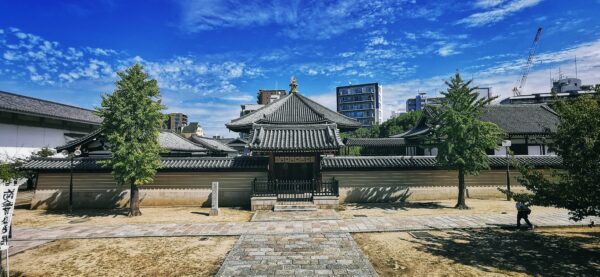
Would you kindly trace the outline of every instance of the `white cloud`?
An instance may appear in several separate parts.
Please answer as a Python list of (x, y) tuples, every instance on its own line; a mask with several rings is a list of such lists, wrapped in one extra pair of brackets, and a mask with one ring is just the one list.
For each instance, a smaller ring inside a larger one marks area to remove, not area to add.
[(344, 58), (352, 56), (356, 54), (355, 52), (350, 51), (348, 52), (343, 52), (339, 54), (340, 57), (344, 57)]
[(394, 21), (396, 12), (400, 10), (401, 1), (385, 0), (371, 0), (317, 1), (310, 5), (302, 4), (298, 1), (251, 1), (229, 0), (222, 1), (218, 0), (192, 0), (180, 2), (181, 19), (180, 24), (181, 28), (188, 32), (196, 32), (227, 28), (242, 28), (275, 25), (280, 26), (284, 35), (293, 38), (316, 39), (325, 39), (356, 29), (360, 29), (377, 25), (384, 25)]
[(447, 44), (438, 49), (438, 54), (443, 57), (459, 54), (460, 52), (456, 50), (456, 44), (450, 43), (451, 44)]
[[(574, 59), (577, 55), (578, 73), (577, 77), (582, 79), (583, 84), (600, 84), (600, 39), (594, 41), (577, 45), (560, 51), (539, 53), (536, 57), (534, 66), (530, 72), (527, 83), (523, 90), (524, 94), (549, 92), (551, 87), (549, 78), (551, 70), (554, 78), (558, 77), (558, 68), (560, 67), (564, 76), (575, 77), (575, 70)], [(493, 66), (479, 66), (473, 69), (459, 71), (464, 78), (474, 78), (473, 85), (492, 88), (492, 93), (499, 97), (498, 101), (512, 95), (512, 90), (520, 78), (524, 59), (516, 59), (514, 54), (498, 54), (496, 58), (507, 58), (503, 61)], [(384, 95), (384, 119), (390, 118), (391, 112), (405, 107), (405, 100), (416, 96), (418, 91), (427, 93), (428, 97), (438, 96), (440, 91), (446, 90), (445, 83), (455, 72), (448, 72), (444, 74), (420, 79), (407, 79), (400, 82), (388, 83), (383, 83)]]
[(168, 60), (151, 61), (137, 56), (133, 57), (128, 57), (114, 50), (91, 47), (63, 47), (57, 42), (46, 40), (38, 36), (24, 32), (16, 28), (11, 28), (11, 33), (5, 36), (7, 43), (0, 44), (0, 51), (2, 58), (0, 64), (21, 73), (10, 78), (27, 78), (34, 83), (48, 85), (69, 86), (74, 82), (95, 81), (95, 85), (110, 84), (116, 79), (116, 71), (126, 68), (137, 62), (142, 63), (145, 67), (150, 76), (157, 79), (161, 88), (207, 95), (219, 93), (224, 96), (238, 92), (238, 88), (232, 81), (243, 78), (254, 78), (263, 74), (261, 68), (250, 66), (243, 62), (228, 61), (221, 58), (215, 62), (200, 62), (198, 58), (190, 56), (177, 56)]
[(369, 46), (384, 45), (388, 45), (389, 43), (385, 38), (381, 36), (379, 36), (371, 38), (368, 44)]
[(10, 61), (12, 61), (17, 60), (18, 58), (16, 53), (12, 51), (6, 51), (5, 53), (4, 51), (3, 58)]
[(477, 0), (474, 5), (475, 7), (482, 8), (488, 8), (495, 7), (507, 1), (505, 0)]
[(115, 50), (109, 49), (95, 48), (89, 47), (84, 48), (90, 53), (95, 55), (102, 56), (108, 56), (113, 55), (118, 53)]
[[(471, 15), (458, 21), (457, 20), (457, 24), (463, 24), (469, 27), (475, 27), (488, 25), (494, 23), (501, 21), (506, 17), (519, 11), (526, 8), (534, 6), (540, 3), (543, 0), (510, 0), (509, 2), (503, 1), (503, 5), (498, 4), (496, 5), (489, 5), (485, 8), (493, 8), (483, 12), (479, 12)], [(482, 3), (494, 3), (497, 1), (479, 1)]]

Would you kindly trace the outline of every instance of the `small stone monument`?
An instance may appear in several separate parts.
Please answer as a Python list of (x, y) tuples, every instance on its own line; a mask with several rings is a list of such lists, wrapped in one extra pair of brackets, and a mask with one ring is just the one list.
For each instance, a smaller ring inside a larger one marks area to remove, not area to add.
[(212, 197), (211, 201), (212, 207), (210, 211), (209, 216), (218, 216), (219, 214), (218, 196), (219, 192), (219, 183), (217, 182), (212, 182)]

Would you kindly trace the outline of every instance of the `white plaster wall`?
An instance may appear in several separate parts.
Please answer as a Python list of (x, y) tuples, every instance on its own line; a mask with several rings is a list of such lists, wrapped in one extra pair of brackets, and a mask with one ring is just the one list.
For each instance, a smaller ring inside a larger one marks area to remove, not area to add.
[(528, 155), (542, 155), (541, 147), (543, 146), (537, 145), (529, 145), (528, 148)]
[(53, 148), (64, 144), (68, 141), (64, 134), (67, 133), (76, 133), (69, 130), (39, 127), (35, 127), (19, 125), (0, 123), (0, 160), (6, 160), (16, 158), (25, 158), (31, 155), (31, 153), (39, 150), (44, 147)]
[(506, 147), (500, 147), (494, 151), (494, 155), (496, 155), (505, 156), (506, 154)]

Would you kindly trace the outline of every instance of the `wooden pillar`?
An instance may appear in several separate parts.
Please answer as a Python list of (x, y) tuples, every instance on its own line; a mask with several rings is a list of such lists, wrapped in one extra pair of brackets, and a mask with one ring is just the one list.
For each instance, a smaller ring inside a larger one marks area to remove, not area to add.
[(321, 180), (321, 172), (320, 168), (321, 160), (321, 156), (318, 152), (314, 154), (315, 159), (313, 167), (314, 177), (317, 180)]
[(273, 152), (269, 152), (269, 156), (268, 173), (268, 178), (269, 180), (273, 180), (275, 176), (274, 173), (274, 156)]

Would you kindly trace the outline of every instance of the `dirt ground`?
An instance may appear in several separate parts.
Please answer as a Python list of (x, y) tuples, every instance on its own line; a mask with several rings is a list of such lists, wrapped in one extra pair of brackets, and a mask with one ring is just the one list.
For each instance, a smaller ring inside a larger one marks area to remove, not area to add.
[(417, 239), (406, 232), (380, 233), (365, 233), (353, 235), (355, 239), (381, 276), (596, 276), (600, 270), (600, 228), (579, 227), (573, 228), (536, 229), (535, 231), (526, 231), (495, 229), (485, 230), (430, 231), (431, 237)]
[[(467, 199), (467, 205), (471, 208), (467, 210), (459, 210), (454, 208), (456, 200), (411, 201), (409, 202), (387, 203), (356, 203), (340, 205), (339, 214), (342, 218), (352, 218), (356, 215), (361, 215), (371, 217), (396, 217), (426, 215), (449, 215), (451, 214), (464, 215), (474, 214), (515, 213), (515, 202), (496, 199)], [(547, 211), (560, 210), (555, 208), (533, 206), (532, 209), (533, 213), (540, 211)]]
[(10, 258), (11, 270), (11, 276), (213, 276), (218, 270), (226, 255), (233, 246), (237, 237), (187, 237), (185, 238), (140, 238), (106, 239), (60, 240), (18, 254)]
[(132, 217), (127, 216), (128, 209), (98, 210), (75, 210), (72, 216), (65, 211), (56, 211), (16, 209), (13, 219), (13, 226), (22, 227), (81, 224), (89, 225), (100, 224), (104, 225), (109, 224), (133, 224), (156, 223), (197, 223), (220, 222), (248, 222), (254, 213), (248, 210), (228, 208), (220, 208), (220, 216), (207, 216), (211, 208), (189, 207), (148, 207), (146, 208), (141, 208), (142, 216)]

